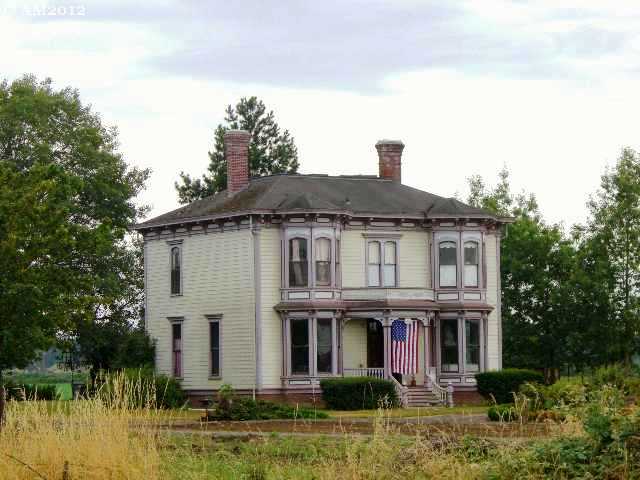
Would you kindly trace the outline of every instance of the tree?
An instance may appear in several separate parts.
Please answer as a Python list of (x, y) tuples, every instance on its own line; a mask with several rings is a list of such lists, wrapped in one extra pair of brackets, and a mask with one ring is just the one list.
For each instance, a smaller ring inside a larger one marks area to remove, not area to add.
[(251, 135), (249, 147), (249, 158), (250, 176), (260, 176), (281, 173), (296, 173), (299, 166), (297, 148), (288, 130), (282, 131), (276, 122), (273, 111), (266, 112), (266, 106), (254, 96), (249, 98), (242, 97), (235, 108), (230, 105), (226, 108), (225, 124), (219, 124), (214, 133), (214, 150), (209, 153), (209, 160), (208, 173), (203, 175), (201, 179), (193, 179), (187, 174), (180, 172), (181, 181), (174, 184), (178, 194), (180, 203), (185, 204), (221, 191), (225, 189), (227, 184), (227, 167), (224, 152), (224, 132), (230, 129), (238, 129), (247, 130)]
[(488, 189), (478, 175), (469, 179), (470, 194), (468, 200), (471, 205), (487, 209), (499, 215), (515, 217), (514, 223), (508, 226), (501, 243), (501, 271), (503, 326), (503, 349), (505, 366), (544, 368), (548, 379), (555, 377), (558, 369), (566, 360), (565, 340), (570, 333), (567, 320), (571, 313), (573, 294), (571, 280), (575, 259), (575, 252), (572, 242), (565, 237), (560, 226), (545, 224), (539, 211), (535, 196), (523, 194), (515, 195), (511, 193), (507, 170), (503, 169), (499, 175), (500, 181), (494, 189)]
[(579, 230), (583, 235), (582, 248), (590, 254), (585, 257), (594, 265), (601, 292), (605, 290), (608, 319), (606, 326), (615, 350), (609, 353), (609, 357), (622, 359), (628, 364), (631, 360), (631, 356), (639, 349), (640, 325), (640, 157), (636, 151), (624, 147), (614, 168), (606, 171), (601, 180), (601, 188), (588, 204), (591, 216), (586, 226)]
[(135, 199), (148, 176), (148, 171), (129, 167), (117, 150), (117, 131), (103, 126), (99, 116), (81, 103), (78, 92), (70, 88), (54, 91), (50, 80), (38, 81), (33, 77), (26, 76), (11, 83), (0, 82), (0, 272), (0, 391), (4, 392), (1, 373), (6, 369), (26, 366), (39, 352), (48, 348), (59, 333), (71, 331), (78, 325), (96, 320), (96, 312), (109, 310), (121, 300), (128, 287), (128, 267), (124, 268), (131, 254), (131, 244), (127, 239), (128, 228), (145, 210), (136, 206)]

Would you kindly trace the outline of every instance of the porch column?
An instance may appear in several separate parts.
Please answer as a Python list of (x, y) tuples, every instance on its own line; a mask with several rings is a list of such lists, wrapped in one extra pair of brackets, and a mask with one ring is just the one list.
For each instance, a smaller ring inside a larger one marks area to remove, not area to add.
[(386, 379), (390, 378), (392, 374), (391, 361), (391, 348), (392, 344), (391, 333), (391, 325), (387, 322), (383, 322), (384, 346), (384, 373)]
[(431, 340), (430, 342), (431, 336), (431, 327), (428, 322), (423, 324), (424, 332), (424, 356), (425, 374), (428, 375), (431, 364)]

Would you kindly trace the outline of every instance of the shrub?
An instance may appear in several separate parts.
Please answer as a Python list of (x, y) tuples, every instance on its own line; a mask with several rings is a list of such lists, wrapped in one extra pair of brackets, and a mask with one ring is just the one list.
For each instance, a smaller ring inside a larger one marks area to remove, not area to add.
[(350, 377), (346, 378), (337, 378), (325, 379), (321, 381), (322, 395), (326, 406), (331, 409), (342, 410), (375, 409), (383, 402), (385, 402), (392, 406), (398, 406), (399, 403), (393, 382), (389, 380), (385, 380), (372, 377)]
[(260, 420), (291, 419), (328, 418), (327, 413), (308, 408), (298, 407), (294, 407), (262, 400), (254, 400), (250, 398), (240, 397), (234, 397), (223, 400), (224, 402), (218, 401), (214, 409), (207, 414), (207, 420), (224, 421), (222, 420), (235, 421)]
[(542, 374), (533, 370), (519, 369), (506, 369), (499, 371), (493, 371), (476, 374), (476, 378), (478, 391), (485, 399), (493, 400), (499, 404), (509, 403), (513, 401), (514, 393), (518, 392), (521, 385), (526, 382), (535, 383), (543, 383), (544, 378)]
[(11, 382), (7, 382), (5, 385), (8, 399), (19, 401), (26, 400), (42, 400), (49, 401), (58, 399), (57, 389), (55, 385), (49, 385), (39, 384), (35, 385), (29, 384), (18, 384)]
[(585, 404), (587, 400), (587, 391), (584, 385), (574, 379), (562, 379), (552, 385), (547, 386), (528, 382), (521, 385), (519, 392), (531, 401), (532, 410), (546, 409), (565, 410), (570, 410)]
[(491, 421), (502, 421), (507, 422), (516, 421), (520, 418), (516, 410), (514, 404), (496, 404), (498, 405), (493, 405), (489, 408), (487, 413), (488, 417)]
[(153, 408), (181, 408), (185, 406), (187, 399), (179, 383), (175, 378), (162, 375), (156, 375), (150, 367), (140, 369), (128, 369), (106, 375), (100, 379), (102, 392), (106, 395), (119, 398), (126, 399), (129, 408), (144, 408), (149, 403), (154, 403)]
[(588, 386), (590, 390), (599, 390), (605, 385), (611, 385), (621, 390), (627, 395), (640, 396), (640, 378), (633, 367), (629, 367), (619, 364), (611, 365), (597, 368), (587, 380)]

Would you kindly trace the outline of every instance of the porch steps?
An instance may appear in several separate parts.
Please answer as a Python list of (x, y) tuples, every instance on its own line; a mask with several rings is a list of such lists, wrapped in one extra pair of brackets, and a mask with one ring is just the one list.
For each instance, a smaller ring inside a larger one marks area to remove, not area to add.
[(414, 387), (408, 387), (406, 394), (407, 404), (408, 407), (424, 407), (441, 405), (440, 398), (429, 389), (422, 386), (416, 386)]

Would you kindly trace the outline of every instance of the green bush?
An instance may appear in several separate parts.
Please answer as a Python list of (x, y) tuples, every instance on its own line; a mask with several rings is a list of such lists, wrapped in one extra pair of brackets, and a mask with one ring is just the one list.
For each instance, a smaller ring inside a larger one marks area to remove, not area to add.
[(500, 404), (498, 405), (493, 405), (489, 408), (487, 413), (488, 417), (491, 421), (500, 421), (509, 422), (516, 421), (520, 418), (515, 408), (514, 404)]
[(523, 395), (529, 399), (532, 410), (547, 409), (553, 409), (570, 410), (585, 404), (587, 400), (587, 390), (585, 386), (575, 378), (570, 379), (562, 379), (551, 385), (543, 385), (527, 382), (520, 386), (519, 393)]
[(542, 374), (533, 370), (519, 369), (505, 369), (498, 371), (492, 371), (476, 374), (476, 378), (478, 391), (483, 397), (489, 400), (495, 400), (495, 403), (502, 404), (513, 402), (514, 394), (518, 392), (521, 385), (526, 382), (535, 383), (543, 383), (544, 378)]
[(55, 385), (48, 385), (38, 384), (34, 385), (30, 384), (18, 384), (10, 381), (5, 384), (8, 399), (17, 401), (26, 400), (42, 400), (49, 401), (58, 399), (57, 389)]
[(611, 385), (621, 390), (627, 395), (640, 396), (640, 377), (634, 368), (618, 364), (603, 366), (596, 369), (591, 376), (587, 378), (587, 382), (589, 390), (596, 391), (600, 389), (605, 385)]
[(250, 398), (240, 397), (233, 397), (222, 401), (218, 401), (212, 411), (208, 412), (207, 419), (217, 421), (236, 421), (259, 420), (292, 419), (328, 418), (327, 413), (308, 408), (297, 407), (260, 400), (254, 400)]
[(322, 395), (324, 402), (329, 409), (343, 410), (374, 409), (384, 402), (391, 406), (398, 406), (398, 400), (394, 385), (392, 381), (371, 377), (348, 377), (346, 378), (337, 378), (325, 379), (321, 381)]

